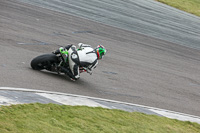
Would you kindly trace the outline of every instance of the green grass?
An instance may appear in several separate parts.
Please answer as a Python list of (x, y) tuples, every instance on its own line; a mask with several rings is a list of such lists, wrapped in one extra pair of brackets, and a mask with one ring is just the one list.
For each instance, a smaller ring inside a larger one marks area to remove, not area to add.
[(187, 12), (191, 13), (195, 15), (200, 16), (200, 0), (155, 0), (161, 2), (176, 8)]
[(72, 133), (78, 133), (82, 132), (91, 133), (101, 132), (112, 133), (116, 132), (121, 133), (137, 132), (142, 133), (176, 133), (176, 132), (183, 133), (196, 133), (200, 132), (200, 125), (196, 123), (186, 122), (166, 118), (153, 115), (148, 115), (141, 113), (132, 113), (119, 110), (111, 110), (98, 107), (96, 108), (89, 107), (83, 106), (71, 106), (51, 104), (42, 104), (36, 103), (34, 104), (26, 104), (20, 105), (4, 106), (0, 107), (0, 133), (5, 133), (9, 132), (14, 133), (66, 133), (74, 132)]

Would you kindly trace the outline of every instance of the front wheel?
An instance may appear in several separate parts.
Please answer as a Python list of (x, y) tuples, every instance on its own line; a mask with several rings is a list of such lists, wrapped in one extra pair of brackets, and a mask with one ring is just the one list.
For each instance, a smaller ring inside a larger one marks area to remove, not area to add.
[(35, 70), (40, 70), (45, 69), (50, 70), (51, 65), (54, 63), (58, 63), (59, 61), (57, 56), (53, 54), (43, 54), (45, 55), (41, 55), (39, 56), (34, 58), (31, 62), (31, 67)]

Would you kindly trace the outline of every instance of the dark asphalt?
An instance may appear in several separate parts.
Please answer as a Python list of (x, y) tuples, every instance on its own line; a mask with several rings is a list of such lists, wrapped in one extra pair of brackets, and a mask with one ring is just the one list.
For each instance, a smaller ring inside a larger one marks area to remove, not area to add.
[[(35, 89), (62, 92), (103, 98), (145, 105), (200, 116), (199, 108), (200, 106), (200, 67), (200, 51), (190, 48), (140, 34), (122, 29), (102, 24), (96, 22), (62, 13), (45, 9), (35, 6), (17, 2), (13, 0), (0, 1), (0, 79), (0, 86), (5, 87), (15, 87)], [(52, 73), (35, 71), (30, 68), (30, 62), (34, 57), (45, 53), (49, 53), (60, 46), (72, 43), (76, 44), (80, 42), (91, 44), (94, 47), (101, 42), (108, 50), (108, 54), (99, 64), (92, 76), (85, 73), (81, 75), (81, 79), (75, 83), (71, 81), (63, 75), (57, 75)]]
[(108, 25), (121, 28), (123, 29), (140, 33), (153, 37), (160, 38), (160, 39), (175, 43), (194, 48), (200, 49), (200, 18), (191, 14), (184, 12), (161, 3), (154, 0), (66, 0), (68, 1), (60, 0), (48, 0), (44, 1), (34, 0), (17, 0), (20, 1), (25, 2), (50, 9), (69, 14), (74, 15), (85, 18), (102, 23)]

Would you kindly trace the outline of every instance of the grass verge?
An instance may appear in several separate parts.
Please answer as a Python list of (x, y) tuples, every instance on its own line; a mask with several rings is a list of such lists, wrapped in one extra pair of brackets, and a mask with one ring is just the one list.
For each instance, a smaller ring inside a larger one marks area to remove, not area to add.
[(63, 133), (68, 132), (66, 133), (74, 132), (72, 133), (89, 132), (111, 132), (109, 133), (118, 132), (120, 133), (125, 132), (140, 132), (144, 133), (155, 132), (163, 133), (168, 132), (173, 133), (177, 132), (184, 133), (196, 133), (200, 132), (200, 125), (196, 123), (186, 122), (166, 118), (153, 115), (148, 115), (141, 113), (134, 112), (132, 113), (119, 110), (114, 110), (106, 109), (99, 107), (95, 108), (83, 106), (71, 106), (51, 104), (44, 104), (37, 103), (33, 104), (26, 104), (18, 105), (4, 106), (0, 107), (0, 133), (6, 133), (8, 132), (17, 133)]
[(200, 0), (155, 0), (171, 6), (184, 11), (191, 13), (195, 15), (200, 16)]

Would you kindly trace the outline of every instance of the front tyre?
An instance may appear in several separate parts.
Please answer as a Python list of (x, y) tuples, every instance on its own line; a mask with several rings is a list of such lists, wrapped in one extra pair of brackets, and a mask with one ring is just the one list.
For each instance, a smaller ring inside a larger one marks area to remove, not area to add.
[(31, 64), (31, 67), (35, 70), (40, 70), (45, 69), (50, 70), (51, 65), (54, 63), (58, 63), (59, 61), (58, 62), (58, 57), (56, 55), (52, 54), (43, 54), (45, 55), (41, 55), (37, 57), (36, 57), (32, 60), (30, 66)]

